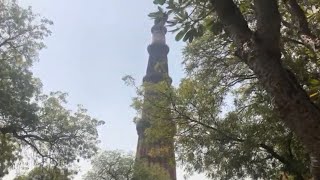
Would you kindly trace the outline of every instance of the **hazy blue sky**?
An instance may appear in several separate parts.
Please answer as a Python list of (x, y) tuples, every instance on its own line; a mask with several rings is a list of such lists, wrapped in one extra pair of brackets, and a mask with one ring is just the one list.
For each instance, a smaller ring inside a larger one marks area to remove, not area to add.
[[(51, 28), (53, 35), (45, 40), (47, 48), (40, 53), (40, 62), (35, 64), (34, 71), (35, 75), (41, 78), (45, 92), (61, 90), (69, 93), (69, 102), (73, 108), (77, 104), (83, 104), (89, 111), (90, 115), (107, 122), (99, 130), (102, 149), (119, 149), (127, 151), (135, 151), (137, 139), (135, 125), (132, 121), (135, 114), (134, 110), (130, 108), (131, 98), (136, 95), (133, 89), (124, 85), (121, 79), (124, 75), (132, 75), (140, 84), (145, 73), (148, 56), (146, 48), (151, 40), (150, 28), (154, 22), (147, 17), (148, 13), (156, 9), (151, 0), (140, 0), (136, 1), (124, 0), (20, 0), (20, 4), (32, 6), (34, 11), (54, 21), (54, 25)], [(175, 42), (173, 35), (167, 34), (167, 43), (170, 47), (169, 60), (170, 74), (175, 85), (179, 83), (179, 79), (183, 76), (181, 52), (182, 43)], [(196, 180), (204, 179), (199, 176), (191, 179)], [(178, 180), (183, 179), (180, 171)], [(88, 166), (83, 164), (84, 170)]]

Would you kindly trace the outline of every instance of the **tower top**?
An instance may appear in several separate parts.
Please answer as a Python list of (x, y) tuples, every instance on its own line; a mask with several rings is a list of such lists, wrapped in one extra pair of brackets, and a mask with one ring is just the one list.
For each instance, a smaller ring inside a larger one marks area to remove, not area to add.
[(167, 20), (168, 16), (167, 14), (164, 14), (162, 18), (159, 18), (155, 19), (154, 24), (155, 25), (151, 28), (152, 36), (152, 44), (166, 44), (165, 34), (167, 33), (167, 28), (166, 30), (165, 24)]

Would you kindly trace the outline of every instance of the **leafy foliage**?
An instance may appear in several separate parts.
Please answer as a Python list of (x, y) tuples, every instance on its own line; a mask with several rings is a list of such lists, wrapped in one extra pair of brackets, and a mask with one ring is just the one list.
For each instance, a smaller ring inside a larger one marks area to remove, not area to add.
[[(252, 91), (258, 85), (253, 81), (253, 87), (249, 84), (245, 84), (237, 91), (226, 86), (220, 86), (224, 83), (229, 84), (235, 80), (230, 79), (230, 82), (225, 82), (221, 76), (225, 76), (232, 71), (228, 70), (223, 74), (212, 76), (193, 75), (183, 80), (178, 89), (174, 90), (164, 84), (149, 86), (157, 94), (161, 94), (162, 101), (155, 101), (151, 99), (143, 99), (144, 96), (137, 97), (134, 101), (134, 106), (140, 113), (143, 108), (149, 111), (143, 111), (145, 116), (154, 119), (164, 119), (168, 113), (168, 107), (172, 118), (177, 125), (176, 146), (176, 151), (178, 156), (178, 160), (185, 168), (189, 172), (205, 172), (207, 176), (213, 179), (235, 179), (244, 178), (249, 176), (253, 178), (275, 178), (279, 176), (281, 172), (285, 172), (294, 176), (308, 176), (308, 157), (300, 144), (290, 131), (277, 121), (278, 117), (270, 108), (270, 99), (264, 94), (260, 94), (262, 90)], [(152, 140), (165, 136), (171, 128), (171, 126), (160, 126), (154, 123), (147, 131)], [(233, 96), (239, 96), (234, 108), (222, 113), (225, 98), (231, 98), (230, 94), (228, 94), (233, 92)], [(232, 65), (225, 65), (225, 68), (233, 68)], [(249, 100), (247, 96), (258, 96)], [(217, 66), (215, 70), (220, 71), (221, 67)], [(161, 103), (170, 101), (171, 105)], [(150, 111), (150, 109), (157, 109), (157, 111)], [(248, 89), (245, 93), (244, 88)], [(212, 74), (216, 71), (210, 71)], [(145, 84), (142, 89), (145, 90)], [(246, 86), (250, 85), (251, 89)]]
[[(267, 94), (266, 89), (258, 79), (255, 73), (247, 65), (246, 59), (239, 61), (237, 45), (234, 40), (235, 33), (230, 31), (218, 16), (215, 8), (210, 1), (194, 0), (168, 0), (164, 2), (154, 1), (155, 4), (166, 10), (169, 15), (168, 26), (172, 27), (172, 32), (177, 32), (176, 39), (192, 42), (188, 44), (184, 52), (185, 57), (183, 62), (188, 76), (184, 79), (176, 90), (164, 91), (160, 88), (155, 88), (163, 93), (165, 98), (172, 103), (171, 111), (178, 126), (177, 147), (179, 158), (188, 171), (206, 172), (208, 176), (214, 179), (237, 179), (249, 176), (255, 179), (261, 178), (267, 179), (279, 177), (281, 173), (288, 174), (295, 179), (306, 179), (310, 177), (309, 160), (308, 155), (294, 133), (283, 124), (279, 112), (274, 106), (274, 98)], [(279, 9), (282, 22), (280, 36), (281, 62), (288, 72), (288, 76), (298, 79), (299, 83), (307, 93), (313, 102), (319, 106), (319, 32), (319, 1), (297, 1), (289, 0), (279, 2)], [(253, 32), (251, 41), (257, 43), (261, 42), (257, 29), (257, 14), (262, 13), (257, 10), (253, 1), (238, 0), (233, 1), (244, 17), (249, 27)], [(303, 15), (297, 15), (296, 7), (301, 7)], [(161, 13), (150, 13), (151, 17), (156, 18)], [(139, 113), (142, 106), (135, 106)], [(301, 21), (305, 15), (306, 22)], [(159, 112), (152, 116), (159, 116)]]
[(70, 174), (67, 170), (63, 171), (57, 168), (43, 167), (37, 167), (33, 169), (26, 175), (19, 176), (14, 179), (15, 180), (69, 180), (72, 179), (68, 177)]
[(134, 176), (132, 180), (150, 179), (162, 180), (166, 180), (170, 179), (170, 176), (163, 168), (156, 164), (153, 164), (149, 165), (143, 162), (137, 162), (134, 169)]
[(132, 179), (133, 175), (134, 163), (134, 157), (133, 155), (129, 153), (125, 153), (121, 151), (104, 151), (100, 153), (93, 158), (91, 162), (92, 168), (84, 177), (84, 179), (89, 180), (127, 180)]
[(94, 155), (97, 149), (96, 145), (98, 142), (97, 138), (98, 136), (96, 127), (104, 123), (92, 118), (87, 114), (87, 110), (79, 105), (77, 111), (73, 113), (63, 106), (67, 103), (66, 98), (66, 94), (59, 92), (52, 93), (48, 96), (44, 95), (40, 96), (39, 109), (37, 116), (39, 119), (36, 124), (31, 124), (32, 129), (28, 130), (28, 126), (24, 128), (22, 132), (17, 132), (14, 136), (33, 149), (43, 158), (47, 158), (53, 163), (61, 165), (70, 163), (77, 159), (77, 157), (89, 158)]
[(87, 114), (87, 110), (80, 106), (75, 113), (65, 107), (67, 102), (65, 93), (55, 92), (45, 96), (41, 91), (41, 84), (40, 80), (34, 77), (31, 71), (32, 64), (38, 60), (38, 52), (45, 47), (43, 39), (52, 34), (48, 28), (52, 23), (50, 20), (43, 18), (32, 12), (31, 8), (25, 9), (20, 7), (16, 1), (9, 1), (5, 0), (0, 2), (0, 91), (0, 127), (1, 147), (0, 177), (4, 176), (10, 168), (19, 157), (19, 153), (22, 149), (29, 148), (33, 151), (41, 158), (37, 160), (40, 163), (53, 163), (59, 166), (63, 166), (74, 161), (79, 157), (88, 158), (92, 156), (97, 149), (96, 145), (98, 142), (97, 126), (104, 123), (91, 117)]
[[(210, 177), (220, 179), (242, 178), (249, 175), (253, 178), (274, 178), (279, 176), (280, 172), (285, 172), (297, 177), (301, 176), (308, 177), (309, 175), (308, 166), (309, 162), (308, 157), (300, 143), (290, 130), (285, 127), (281, 122), (279, 117), (272, 104), (272, 100), (261, 87), (255, 76), (246, 66), (236, 59), (230, 50), (231, 47), (227, 48), (225, 43), (229, 43), (228, 39), (223, 40), (223, 35), (219, 36), (209, 32), (189, 45), (185, 49), (185, 59), (184, 64), (188, 74), (187, 78), (183, 80), (178, 90), (178, 100), (182, 99), (184, 104), (179, 106), (183, 108), (178, 111), (188, 115), (185, 119), (193, 122), (183, 126), (179, 126), (178, 132), (188, 131), (179, 138), (177, 143), (180, 147), (180, 160), (190, 163), (189, 170), (206, 171)], [(303, 66), (299, 66), (299, 71), (308, 71)], [(290, 66), (298, 69), (297, 64), (293, 63)], [(223, 105), (228, 102), (228, 106)], [(195, 138), (189, 138), (190, 135)]]
[(0, 164), (0, 177), (2, 177), (6, 174), (8, 173), (8, 169), (13, 166), (15, 161), (20, 157), (18, 153), (16, 152), (18, 148), (17, 144), (15, 144), (11, 137), (6, 135), (1, 135), (0, 138), (0, 151), (2, 152), (0, 156), (1, 159)]
[[(296, 136), (282, 122), (279, 114), (273, 104), (273, 99), (266, 92), (259, 82), (255, 74), (242, 62), (235, 55), (236, 48), (230, 37), (215, 13), (210, 2), (198, 0), (168, 0), (164, 2), (154, 2), (158, 5), (164, 5), (171, 18), (168, 22), (169, 26), (174, 27), (173, 32), (178, 31), (175, 39), (193, 42), (188, 44), (184, 51), (184, 65), (188, 76), (181, 81), (180, 87), (173, 90), (168, 86), (154, 87), (153, 91), (158, 91), (167, 102), (171, 102), (170, 111), (177, 125), (176, 145), (179, 159), (189, 172), (205, 172), (208, 177), (215, 179), (236, 179), (250, 177), (254, 179), (276, 179), (283, 173), (295, 179), (306, 179), (310, 177), (309, 156)], [(281, 31), (283, 62), (286, 68), (290, 69), (291, 75), (296, 77), (315, 103), (319, 104), (318, 74), (319, 52), (308, 44), (304, 43), (301, 37), (299, 27), (294, 26), (295, 18), (288, 10), (287, 4), (281, 1), (279, 8), (284, 19)], [(141, 116), (141, 109), (151, 106), (165, 109), (169, 106), (142, 98), (145, 87), (137, 90), (138, 98), (134, 98), (134, 106), (138, 111), (138, 117)], [(235, 1), (252, 29), (256, 28), (253, 6), (251, 1)], [(319, 35), (318, 24), (311, 20), (319, 15), (316, 6), (309, 2), (303, 2), (302, 7), (307, 10), (311, 30), (315, 35)], [(150, 112), (149, 116), (154, 118), (165, 116), (165, 111)], [(161, 13), (151, 13), (150, 16), (155, 18)], [(152, 129), (156, 135), (161, 129)]]
[(169, 179), (169, 175), (160, 167), (156, 165), (148, 165), (143, 162), (135, 162), (135, 157), (130, 153), (125, 153), (116, 149), (115, 151), (104, 151), (99, 154), (93, 158), (91, 164), (92, 168), (83, 178), (87, 180), (129, 180), (133, 179), (135, 180), (148, 179), (165, 180)]

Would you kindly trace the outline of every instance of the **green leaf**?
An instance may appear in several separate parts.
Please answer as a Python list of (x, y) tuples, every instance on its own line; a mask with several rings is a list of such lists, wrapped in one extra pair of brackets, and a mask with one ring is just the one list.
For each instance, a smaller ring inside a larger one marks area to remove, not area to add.
[(189, 43), (191, 38), (191, 42), (192, 41), (196, 33), (196, 30), (194, 29), (192, 29), (188, 31), (185, 35), (183, 39), (184, 42), (188, 40), (189, 40)]
[(184, 36), (186, 32), (184, 31), (186, 30), (182, 30), (176, 35), (175, 39), (176, 41), (180, 41)]
[(154, 0), (153, 3), (156, 4), (163, 5), (164, 4), (166, 0)]
[(311, 85), (319, 85), (320, 83), (320, 81), (316, 79), (311, 79), (310, 82)]
[(191, 43), (193, 41), (194, 37), (195, 36), (191, 36), (189, 39), (189, 43)]

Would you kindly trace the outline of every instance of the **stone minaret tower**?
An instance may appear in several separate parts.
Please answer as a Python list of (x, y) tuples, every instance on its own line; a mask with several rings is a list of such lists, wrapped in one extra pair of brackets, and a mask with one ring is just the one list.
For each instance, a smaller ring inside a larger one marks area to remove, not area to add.
[[(137, 123), (138, 142), (136, 158), (137, 162), (141, 161), (149, 166), (156, 165), (161, 167), (171, 178), (167, 180), (176, 180), (176, 169), (174, 149), (174, 144), (175, 124), (170, 119), (170, 111), (163, 111), (163, 109), (154, 109), (158, 107), (148, 107), (151, 103), (145, 102), (151, 99), (154, 101), (161, 101), (161, 97), (155, 91), (145, 88), (144, 104), (150, 104), (143, 107), (142, 118)], [(148, 47), (149, 59), (146, 74), (143, 80), (144, 85), (148, 84), (152, 86), (161, 83), (171, 86), (171, 79), (168, 74), (168, 62), (167, 55), (169, 51), (169, 48), (166, 44), (165, 35), (167, 31), (165, 26), (166, 18), (155, 21), (155, 25), (151, 28), (152, 36), (152, 43)], [(155, 123), (159, 127), (164, 127), (162, 132), (159, 132), (160, 136), (155, 139), (149, 134), (145, 133), (146, 129), (156, 127)], [(154, 112), (158, 110), (162, 112), (162, 118), (154, 118), (150, 114), (151, 108)]]

